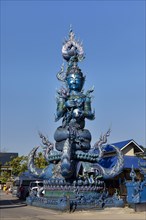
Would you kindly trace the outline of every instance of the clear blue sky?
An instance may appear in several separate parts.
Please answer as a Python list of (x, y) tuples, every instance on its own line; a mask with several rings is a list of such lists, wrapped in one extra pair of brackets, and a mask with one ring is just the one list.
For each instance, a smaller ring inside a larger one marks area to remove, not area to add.
[(93, 104), (92, 105), (96, 113), (96, 119), (93, 121), (86, 121), (86, 128), (90, 130), (92, 134), (92, 145), (98, 140), (100, 134), (106, 132), (110, 126), (112, 131), (107, 143), (117, 142), (130, 139), (134, 139), (139, 144), (145, 146), (145, 38), (145, 1), (47, 1), (1, 1), (1, 150), (5, 150), (8, 152), (17, 152), (21, 155), (27, 155), (31, 149), (41, 143), (38, 133), (39, 130), (51, 140), (49, 141), (55, 142), (53, 136), (56, 128), (61, 124), (61, 119), (58, 123), (54, 122), (54, 114), (56, 111), (56, 102), (55, 98), (56, 92), (62, 85), (56, 78), (56, 74), (60, 69), (63, 59), (61, 53), (62, 44), (64, 39), (68, 35), (70, 23), (72, 24), (76, 37), (82, 39), (86, 56), (85, 60), (79, 64), (83, 72), (86, 76), (85, 91), (95, 85)]

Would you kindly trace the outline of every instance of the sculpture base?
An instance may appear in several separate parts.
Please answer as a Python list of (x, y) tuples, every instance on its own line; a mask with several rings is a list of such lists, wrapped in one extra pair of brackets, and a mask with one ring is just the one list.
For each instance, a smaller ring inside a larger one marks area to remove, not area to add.
[(60, 191), (46, 191), (45, 194), (46, 195), (42, 197), (32, 196), (27, 197), (26, 202), (29, 205), (41, 207), (58, 210), (63, 211), (67, 211), (72, 212), (76, 210), (85, 210), (98, 209), (102, 209), (102, 200), (100, 199), (101, 195), (100, 193), (96, 192), (82, 192), (79, 194), (69, 191), (64, 191), (66, 192)]
[(100, 210), (104, 208), (105, 207), (123, 207), (124, 203), (122, 199), (118, 199), (114, 197), (116, 196), (105, 198), (104, 200), (102, 197), (102, 193), (101, 193), (94, 191), (90, 192), (82, 191), (82, 192), (77, 194), (77, 193), (69, 191), (46, 191), (44, 196), (43, 197), (31, 196), (27, 197), (26, 202), (29, 205), (46, 208), (51, 209), (68, 212), (73, 212), (76, 210), (94, 210), (92, 209)]

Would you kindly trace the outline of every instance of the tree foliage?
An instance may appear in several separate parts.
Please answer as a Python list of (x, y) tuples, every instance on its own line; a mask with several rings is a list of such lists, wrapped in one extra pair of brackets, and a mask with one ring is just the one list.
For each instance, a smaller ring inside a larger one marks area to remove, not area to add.
[[(9, 179), (13, 176), (19, 176), (24, 172), (28, 170), (27, 166), (28, 160), (28, 156), (17, 156), (19, 157), (12, 158), (11, 161), (8, 162), (4, 165), (11, 167), (11, 172), (9, 172), (5, 171), (1, 173), (1, 177), (0, 178), (1, 182), (2, 182), (6, 183), (5, 182), (9, 181)], [(42, 152), (38, 152), (35, 157), (34, 160), (35, 166), (38, 168), (45, 168), (48, 164), (48, 163), (44, 157), (44, 156)]]
[(5, 183), (11, 179), (11, 173), (6, 171), (4, 171), (1, 173), (0, 180), (2, 184)]
[(21, 173), (26, 171), (27, 169), (27, 163), (28, 157), (26, 156), (19, 156), (15, 158), (13, 158), (10, 162), (6, 163), (12, 168), (12, 175), (15, 176), (19, 176)]
[[(19, 156), (17, 157), (12, 159), (8, 164), (10, 167), (11, 165), (12, 171), (12, 175), (16, 176), (20, 176), (19, 175), (27, 170), (28, 156)], [(37, 168), (45, 168), (48, 164), (48, 163), (44, 157), (43, 153), (41, 152), (37, 153), (37, 154), (34, 159), (34, 162)]]
[(43, 153), (41, 152), (39, 152), (35, 158), (35, 164), (37, 168), (45, 168), (48, 164), (48, 163), (44, 157)]

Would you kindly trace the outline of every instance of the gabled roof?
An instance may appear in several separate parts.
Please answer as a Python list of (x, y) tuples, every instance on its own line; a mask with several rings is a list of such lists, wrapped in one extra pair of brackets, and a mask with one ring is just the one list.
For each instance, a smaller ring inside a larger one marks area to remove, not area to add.
[(138, 148), (139, 148), (140, 151), (144, 152), (144, 150), (132, 139), (129, 140), (116, 143), (112, 144), (114, 145), (118, 147), (118, 148), (122, 150), (128, 146), (128, 145), (132, 143)]
[(144, 150), (132, 139), (128, 140), (123, 141), (110, 144), (106, 146), (106, 150), (107, 152), (111, 152), (115, 151), (112, 147), (111, 145), (113, 145), (117, 147), (121, 150), (122, 150), (132, 143), (142, 152), (144, 152)]
[(127, 140), (115, 143), (111, 143), (120, 149), (122, 150), (124, 148), (128, 145), (134, 140), (131, 139), (129, 140)]

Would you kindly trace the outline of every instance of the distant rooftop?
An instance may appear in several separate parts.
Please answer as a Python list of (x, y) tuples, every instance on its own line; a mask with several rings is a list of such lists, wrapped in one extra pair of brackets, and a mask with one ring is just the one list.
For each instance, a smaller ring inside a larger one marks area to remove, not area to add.
[(11, 161), (13, 158), (18, 157), (18, 153), (12, 153), (4, 152), (0, 152), (0, 163), (2, 166), (6, 165), (6, 163)]

